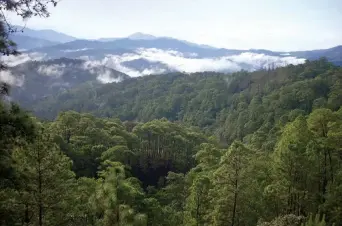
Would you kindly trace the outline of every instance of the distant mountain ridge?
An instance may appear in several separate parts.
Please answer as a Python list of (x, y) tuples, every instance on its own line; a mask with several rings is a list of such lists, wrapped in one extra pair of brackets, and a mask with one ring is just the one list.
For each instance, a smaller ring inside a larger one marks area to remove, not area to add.
[(44, 29), (40, 30), (32, 29), (26, 27), (18, 26), (14, 26), (14, 30), (15, 29), (19, 32), (14, 33), (14, 36), (20, 36), (20, 35), (29, 37), (33, 38), (42, 39), (52, 42), (59, 43), (63, 43), (73, 41), (77, 39), (77, 38), (71, 36), (66, 34), (49, 29)]
[(189, 73), (205, 71), (230, 72), (242, 70), (253, 71), (261, 69), (284, 66), (290, 64), (300, 64), (305, 62), (305, 60), (314, 60), (324, 56), (331, 62), (337, 65), (342, 65), (342, 48), (339, 46), (323, 50), (280, 52), (262, 49), (252, 49), (246, 50), (219, 48), (190, 42), (168, 37), (159, 37), (140, 32), (135, 33), (125, 37), (101, 38), (97, 40), (78, 39), (74, 37), (50, 30), (37, 30), (25, 28), (23, 33), (13, 34), (13, 40), (17, 42), (19, 49), (25, 49), (24, 53), (29, 56), (20, 61), (31, 60), (48, 60), (62, 58), (81, 59), (123, 72), (133, 77), (151, 74), (157, 74), (177, 71)]
[(146, 34), (141, 32), (137, 32), (133, 34), (132, 34), (127, 37), (128, 39), (137, 40), (152, 40), (157, 39), (157, 37), (152, 35)]
[(59, 44), (59, 42), (55, 42), (44, 39), (31, 37), (30, 36), (20, 35), (12, 35), (11, 40), (18, 44), (19, 50), (27, 50), (31, 49), (40, 48), (48, 46), (52, 46), (58, 44)]

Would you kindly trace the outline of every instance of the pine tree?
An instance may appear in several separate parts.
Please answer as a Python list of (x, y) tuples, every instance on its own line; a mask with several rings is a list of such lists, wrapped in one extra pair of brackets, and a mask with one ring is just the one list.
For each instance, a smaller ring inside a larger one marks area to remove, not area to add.
[(234, 141), (227, 152), (222, 157), (218, 168), (214, 174), (214, 187), (212, 190), (213, 202), (212, 221), (212, 225), (222, 226), (223, 225), (229, 225), (233, 226), (242, 224), (244, 220), (243, 216), (248, 215), (248, 211), (246, 211), (246, 205), (250, 201), (246, 200), (249, 182), (252, 177), (251, 173), (249, 170), (249, 163), (253, 155), (253, 151), (240, 142)]
[(16, 148), (13, 154), (13, 158), (15, 162), (14, 167), (18, 176), (19, 185), (16, 191), (15, 204), (18, 208), (18, 210), (23, 211), (21, 221), (27, 224), (41, 225), (53, 225), (64, 224), (67, 219), (68, 205), (70, 204), (71, 194), (75, 176), (71, 169), (72, 164), (69, 158), (64, 155), (52, 141), (49, 134), (47, 134), (42, 130), (35, 143), (22, 147)]

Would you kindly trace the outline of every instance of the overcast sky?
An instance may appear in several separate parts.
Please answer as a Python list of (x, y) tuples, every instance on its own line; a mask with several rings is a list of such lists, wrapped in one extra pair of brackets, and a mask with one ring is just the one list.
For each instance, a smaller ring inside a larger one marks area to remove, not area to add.
[[(342, 0), (61, 0), (57, 7), (51, 10), (51, 15), (49, 19), (32, 18), (27, 23), (27, 27), (41, 29), (51, 29), (80, 38), (121, 37), (137, 32), (141, 32), (159, 36), (167, 36), (219, 47), (238, 49), (248, 49), (253, 48), (257, 49), (284, 50), (301, 50), (327, 48), (342, 44)], [(13, 24), (24, 24), (20, 19), (14, 16), (10, 16)]]

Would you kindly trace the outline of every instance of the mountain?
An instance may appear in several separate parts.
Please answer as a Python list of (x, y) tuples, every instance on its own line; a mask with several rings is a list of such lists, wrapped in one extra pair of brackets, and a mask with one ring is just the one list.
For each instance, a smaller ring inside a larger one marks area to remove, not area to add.
[[(295, 65), (304, 63), (307, 60), (314, 60), (324, 56), (331, 62), (337, 65), (342, 65), (342, 50), (341, 46), (334, 47), (329, 49), (320, 50), (289, 52), (278, 52), (262, 49), (253, 49), (245, 50), (218, 48), (210, 46), (193, 43), (168, 37), (156, 37), (152, 35), (139, 32), (131, 35), (125, 38), (104, 38), (97, 40), (82, 40), (52, 31), (26, 29), (23, 34), (15, 34), (14, 39), (19, 45), (19, 49), (27, 49), (21, 57), (20, 64), (25, 60), (48, 60), (62, 58), (82, 59), (94, 64), (99, 64), (124, 73), (133, 77), (151, 74), (156, 74), (172, 72), (180, 72), (191, 73), (205, 71), (228, 72), (233, 72), (243, 70), (252, 71), (263, 69), (285, 66), (291, 64)], [(51, 41), (50, 34), (58, 39), (59, 43)], [(12, 64), (15, 59), (11, 59)]]
[(86, 83), (92, 86), (96, 86), (103, 83), (120, 82), (130, 77), (125, 74), (100, 65), (90, 64), (84, 60), (61, 58), (59, 59), (44, 61), (30, 61), (11, 68), (7, 71), (2, 71), (0, 75), (0, 79), (7, 81), (12, 85), (11, 92), (11, 96), (15, 101), (19, 101), (23, 106), (28, 107), (32, 102), (42, 100), (48, 97), (75, 87), (79, 87)]
[(39, 48), (56, 45), (56, 44), (68, 42), (76, 40), (77, 39), (73, 37), (62, 33), (51, 30), (36, 30), (24, 27), (19, 26), (15, 26), (12, 28), (16, 30), (17, 31), (11, 34), (10, 35), (10, 39), (16, 43), (19, 50), (26, 50)]
[[(98, 116), (107, 117), (117, 117), (122, 120), (137, 121), (148, 121), (157, 118), (166, 118), (173, 121), (181, 121), (204, 128), (220, 127), (224, 122), (220, 116), (230, 110), (235, 118), (227, 119), (227, 127), (237, 121), (238, 116), (232, 109), (242, 111), (254, 97), (266, 96), (263, 101), (259, 100), (255, 104), (255, 109), (259, 105), (264, 105), (268, 108), (276, 107), (282, 110), (276, 114), (282, 114), (287, 111), (292, 111), (296, 105), (301, 111), (310, 111), (313, 107), (316, 108), (328, 106), (336, 110), (342, 103), (340, 86), (342, 69), (333, 65), (322, 59), (317, 61), (311, 61), (295, 66), (291, 65), (281, 68), (251, 72), (242, 71), (231, 74), (208, 72), (202, 72), (189, 74), (185, 73), (170, 73), (159, 75), (152, 75), (125, 79), (121, 82), (117, 83), (100, 84), (96, 86), (84, 85), (72, 88), (51, 96), (43, 100), (33, 100), (27, 106), (40, 117), (51, 119), (55, 117), (61, 109), (66, 110), (74, 110), (80, 112), (90, 112)], [(246, 101), (245, 105), (238, 106), (234, 103)], [(273, 115), (268, 117), (279, 117), (279, 115)], [(329, 74), (324, 73), (329, 70)]]
[(18, 26), (14, 26), (14, 28), (19, 32), (17, 32), (13, 35), (22, 35), (27, 36), (33, 38), (42, 39), (53, 42), (62, 43), (68, 42), (76, 40), (76, 38), (65, 34), (60, 32), (57, 32), (53, 30), (49, 29), (41, 30), (31, 29), (26, 27)]
[(341, 45), (328, 49), (324, 49), (308, 51), (304, 51), (290, 52), (290, 55), (294, 55), (293, 56), (305, 58), (311, 60), (319, 59), (320, 57), (324, 57), (328, 59), (331, 63), (332, 62), (337, 65), (342, 66), (342, 45)]
[(128, 39), (135, 40), (153, 40), (158, 38), (152, 35), (147, 34), (139, 32), (132, 34), (127, 37)]
[(58, 42), (55, 42), (43, 39), (37, 38), (32, 37), (23, 35), (12, 35), (11, 38), (11, 40), (15, 42), (20, 50), (25, 50), (39, 48), (50, 46), (58, 44)]
[(53, 59), (62, 57), (86, 59), (90, 61), (101, 62), (103, 65), (125, 73), (134, 77), (149, 74), (179, 71), (184, 72), (210, 71), (229, 72), (244, 70), (252, 71), (264, 68), (283, 66), (289, 64), (296, 64), (303, 63), (305, 59), (292, 56), (283, 56), (279, 53), (256, 50), (238, 50), (208, 47), (195, 44), (190, 44), (181, 40), (166, 38), (158, 38), (151, 40), (142, 39), (134, 40), (126, 38), (111, 41), (79, 40), (41, 48), (32, 49), (27, 53), (35, 53), (43, 55), (48, 59)]

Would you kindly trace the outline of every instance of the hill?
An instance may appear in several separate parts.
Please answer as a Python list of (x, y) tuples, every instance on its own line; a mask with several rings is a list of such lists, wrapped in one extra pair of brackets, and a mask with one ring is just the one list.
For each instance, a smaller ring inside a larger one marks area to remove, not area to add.
[(0, 77), (7, 79), (11, 84), (11, 97), (14, 100), (19, 100), (22, 106), (30, 106), (32, 102), (39, 101), (71, 88), (80, 86), (85, 83), (95, 86), (103, 83), (118, 82), (128, 78), (127, 75), (109, 68), (99, 65), (93, 65), (89, 64), (85, 61), (73, 59), (61, 58), (60, 59), (44, 61), (30, 61), (11, 68), (7, 71), (2, 71)]
[(40, 48), (48, 46), (50, 46), (58, 44), (58, 42), (55, 42), (39, 38), (29, 37), (31, 36), (19, 35), (12, 35), (11, 40), (15, 42), (18, 46), (19, 50), (24, 51), (22, 50), (27, 50), (36, 48)]
[[(102, 117), (117, 117), (123, 120), (148, 121), (154, 119), (166, 118), (173, 121), (181, 121), (188, 124), (197, 126), (210, 131), (214, 131), (226, 140), (233, 140), (238, 137), (242, 138), (260, 129), (260, 124), (253, 120), (253, 114), (261, 114), (267, 112), (272, 112), (267, 117), (274, 123), (293, 114), (305, 114), (318, 107), (329, 107), (336, 110), (340, 105), (341, 90), (339, 86), (341, 79), (341, 68), (333, 66), (324, 59), (316, 61), (309, 61), (304, 64), (295, 66), (291, 65), (282, 68), (252, 72), (243, 71), (231, 74), (216, 73), (212, 72), (187, 74), (181, 73), (171, 73), (163, 75), (154, 75), (136, 78), (130, 78), (118, 83), (103, 84), (97, 87), (86, 85), (63, 91), (42, 101), (35, 101), (30, 104), (31, 108), (35, 114), (43, 118), (52, 119), (62, 110), (74, 110), (80, 112), (89, 112)], [(239, 136), (237, 131), (242, 132)]]
[(33, 38), (41, 39), (46, 40), (52, 42), (59, 43), (63, 43), (72, 41), (76, 40), (76, 38), (66, 34), (52, 30), (53, 29), (33, 29), (26, 27), (18, 26), (14, 26), (14, 30), (15, 29), (19, 32), (14, 33), (15, 36), (25, 36)]

